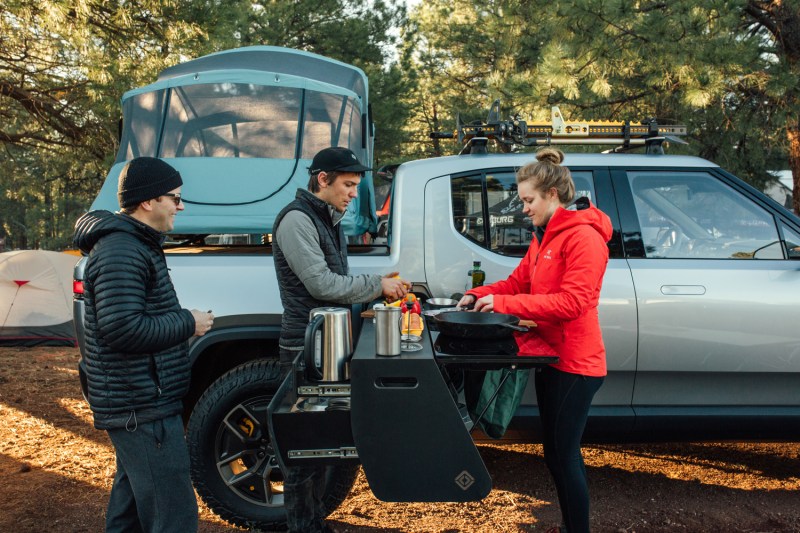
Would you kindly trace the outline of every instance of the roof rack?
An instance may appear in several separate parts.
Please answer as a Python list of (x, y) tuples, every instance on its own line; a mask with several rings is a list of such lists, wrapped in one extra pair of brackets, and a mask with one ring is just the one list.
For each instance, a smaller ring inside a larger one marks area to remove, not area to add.
[(520, 119), (518, 115), (505, 120), (500, 120), (500, 99), (492, 103), (486, 122), (474, 121), (469, 124), (462, 123), (460, 113), (457, 117), (457, 127), (454, 133), (432, 132), (429, 136), (434, 139), (457, 139), (459, 144), (465, 143), (460, 154), (486, 153), (489, 139), (497, 141), (503, 151), (508, 152), (515, 146), (574, 145), (614, 145), (613, 152), (620, 152), (645, 145), (646, 154), (664, 154), (663, 143), (669, 141), (684, 144), (688, 144), (677, 137), (687, 135), (687, 128), (683, 125), (660, 125), (655, 118), (649, 118), (638, 124), (632, 124), (628, 121), (620, 122), (596, 121), (566, 121), (557, 106), (551, 107), (551, 123), (528, 123)]

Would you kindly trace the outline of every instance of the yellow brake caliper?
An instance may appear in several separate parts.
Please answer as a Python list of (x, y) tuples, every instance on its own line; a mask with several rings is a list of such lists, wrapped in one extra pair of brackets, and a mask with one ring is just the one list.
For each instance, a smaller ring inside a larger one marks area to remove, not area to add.
[(239, 427), (248, 437), (252, 437), (254, 433), (255, 429), (255, 423), (249, 418), (245, 417), (239, 420)]

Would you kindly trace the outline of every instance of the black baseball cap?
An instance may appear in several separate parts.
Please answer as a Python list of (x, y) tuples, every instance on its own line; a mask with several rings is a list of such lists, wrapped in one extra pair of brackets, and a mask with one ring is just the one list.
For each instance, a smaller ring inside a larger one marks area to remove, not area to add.
[(346, 148), (340, 147), (330, 147), (322, 150), (315, 155), (309, 168), (309, 172), (312, 176), (322, 171), (329, 172), (335, 171), (361, 173), (372, 170), (370, 168), (361, 164), (354, 152)]

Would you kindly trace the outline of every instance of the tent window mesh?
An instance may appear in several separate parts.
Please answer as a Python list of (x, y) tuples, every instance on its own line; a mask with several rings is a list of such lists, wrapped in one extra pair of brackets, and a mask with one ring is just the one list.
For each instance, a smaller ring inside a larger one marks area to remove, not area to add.
[[(165, 90), (135, 95), (124, 103), (125, 122), (117, 161), (125, 161), (137, 156), (182, 157), (254, 158), (293, 159), (296, 153), (303, 89), (238, 83), (217, 83), (181, 86), (171, 89), (161, 137), (161, 150), (157, 146), (164, 106)], [(331, 146), (344, 146), (350, 148), (363, 159), (361, 114), (356, 100), (347, 96), (306, 91), (301, 158), (310, 159), (321, 149)]]

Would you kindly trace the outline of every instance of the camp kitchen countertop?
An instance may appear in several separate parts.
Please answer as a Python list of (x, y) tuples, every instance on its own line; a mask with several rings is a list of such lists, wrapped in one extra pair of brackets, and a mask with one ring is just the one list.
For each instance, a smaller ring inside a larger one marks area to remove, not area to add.
[(509, 353), (444, 353), (436, 342), (440, 333), (431, 330), (432, 321), (428, 319), (420, 341), (421, 350), (390, 357), (376, 355), (374, 323), (367, 317), (363, 323), (350, 367), (351, 383), (351, 420), (353, 436), (366, 477), (375, 496), (383, 501), (469, 501), (483, 499), (491, 489), (492, 483), (439, 365), (457, 365), (467, 368), (536, 367), (557, 361), (556, 357), (519, 356)]

